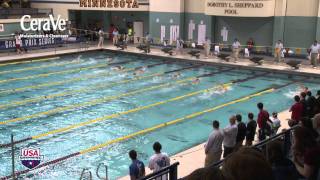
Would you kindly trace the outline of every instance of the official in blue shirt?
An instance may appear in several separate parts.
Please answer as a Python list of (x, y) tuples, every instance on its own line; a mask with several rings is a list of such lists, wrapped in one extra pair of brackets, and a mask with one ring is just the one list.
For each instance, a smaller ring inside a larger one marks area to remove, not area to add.
[(143, 162), (137, 159), (137, 152), (135, 150), (131, 150), (129, 153), (129, 157), (131, 158), (132, 162), (133, 163), (129, 166), (129, 170), (130, 178), (132, 180), (136, 180), (140, 179), (140, 178), (145, 176), (145, 167)]

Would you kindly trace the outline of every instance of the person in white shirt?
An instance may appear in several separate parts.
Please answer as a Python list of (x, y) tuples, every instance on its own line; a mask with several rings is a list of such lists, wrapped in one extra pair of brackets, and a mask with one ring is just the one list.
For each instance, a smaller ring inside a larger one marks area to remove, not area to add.
[(320, 46), (317, 41), (313, 41), (315, 42), (311, 45), (310, 49), (311, 63), (312, 64), (314, 68), (316, 68), (318, 63), (318, 58), (320, 51)]
[(20, 36), (17, 32), (15, 36), (15, 41), (16, 49), (18, 54), (21, 54), (22, 52), (21, 46), (22, 42), (22, 41)]
[(181, 38), (179, 41), (179, 38), (176, 42), (176, 54), (182, 54), (183, 52), (183, 41)]
[(205, 58), (208, 58), (210, 53), (211, 46), (211, 42), (209, 38), (206, 38), (206, 40), (204, 44), (205, 56)]
[[(161, 145), (159, 142), (155, 142), (153, 146), (153, 150), (155, 151), (155, 154), (151, 156), (148, 167), (154, 172), (156, 172), (160, 170), (165, 167), (169, 166), (170, 164), (170, 160), (167, 154), (165, 153), (161, 153), (162, 146)], [(168, 179), (167, 175), (163, 175), (162, 177), (158, 178), (155, 179), (157, 180), (166, 180)]]
[(278, 118), (278, 114), (275, 112), (272, 113), (272, 117), (270, 117), (270, 119), (273, 123), (269, 125), (272, 127), (272, 135), (276, 135), (278, 131), (278, 130), (281, 126), (281, 122)]
[(222, 152), (223, 133), (222, 132), (219, 128), (219, 122), (217, 121), (213, 121), (212, 126), (213, 126), (213, 130), (210, 135), (206, 144), (205, 145), (205, 152), (206, 156), (205, 161), (205, 167), (208, 166), (209, 166), (214, 163), (216, 163), (220, 160)]
[(236, 38), (233, 43), (232, 46), (233, 55), (234, 59), (234, 62), (237, 62), (239, 57), (239, 53), (240, 51), (241, 45), (237, 38)]
[(281, 56), (283, 48), (283, 44), (281, 40), (278, 40), (275, 45), (275, 53), (274, 51), (275, 62), (277, 62), (277, 63), (281, 61)]
[(118, 44), (119, 34), (119, 32), (117, 28), (114, 28), (113, 33), (112, 31), (113, 38), (113, 42), (114, 46), (116, 44)]
[(100, 29), (98, 33), (99, 35), (99, 37), (98, 48), (103, 48), (104, 42), (104, 34), (103, 29)]
[(236, 145), (236, 140), (238, 129), (236, 122), (236, 116), (231, 116), (229, 120), (230, 123), (231, 124), (224, 129), (223, 130), (223, 134), (224, 138), (223, 141), (224, 151), (223, 156), (224, 158), (228, 156), (228, 155), (232, 153)]

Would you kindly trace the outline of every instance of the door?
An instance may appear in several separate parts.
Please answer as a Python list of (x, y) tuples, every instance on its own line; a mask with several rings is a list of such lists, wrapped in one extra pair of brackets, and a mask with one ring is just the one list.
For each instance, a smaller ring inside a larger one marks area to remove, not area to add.
[(136, 21), (134, 22), (133, 23), (134, 39), (134, 43), (138, 43), (143, 41), (139, 40), (141, 39), (142, 36), (143, 38), (143, 32), (144, 34), (143, 29), (143, 22), (139, 21)]

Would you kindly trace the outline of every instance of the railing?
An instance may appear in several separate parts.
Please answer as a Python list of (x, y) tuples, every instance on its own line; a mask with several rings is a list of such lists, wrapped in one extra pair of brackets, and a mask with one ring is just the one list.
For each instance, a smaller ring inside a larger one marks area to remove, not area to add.
[[(99, 179), (104, 180), (108, 180), (108, 166), (106, 164), (102, 163), (100, 163), (97, 168), (96, 171), (96, 175)], [(105, 177), (101, 177), (99, 173), (100, 167), (104, 167), (105, 169)]]
[(92, 179), (92, 174), (90, 170), (86, 168), (84, 168), (81, 173), (80, 180), (92, 180), (93, 178)]
[(141, 180), (152, 180), (163, 177), (164, 176), (168, 176), (169, 178), (169, 180), (177, 180), (178, 178), (178, 173), (177, 173), (179, 162), (177, 162), (173, 164), (162, 169), (158, 171), (148, 175), (140, 179)]
[[(295, 126), (287, 130), (269, 138), (265, 140), (260, 142), (252, 147), (255, 148), (256, 148), (262, 151), (267, 159), (268, 159), (268, 153), (264, 150), (266, 150), (266, 145), (267, 147), (269, 143), (274, 141), (277, 140), (281, 139), (283, 141), (282, 145), (283, 144), (284, 155), (287, 157), (289, 156), (291, 144), (291, 137), (292, 131), (298, 126)], [(231, 153), (230, 155), (216, 163), (212, 164), (211, 167), (218, 167), (222, 166), (225, 159), (226, 159), (233, 155)]]
[(41, 16), (48, 16), (48, 15), (53, 13), (52, 9), (45, 9), (27, 8), (8, 8), (6, 9), (0, 9), (0, 19), (16, 18), (20, 18), (20, 16), (28, 14), (26, 15), (28, 15), (40, 17)]

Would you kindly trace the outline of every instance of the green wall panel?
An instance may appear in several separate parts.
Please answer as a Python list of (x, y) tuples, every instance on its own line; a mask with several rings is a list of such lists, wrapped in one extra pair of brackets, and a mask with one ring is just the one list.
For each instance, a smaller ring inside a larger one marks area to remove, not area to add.
[(201, 24), (201, 20), (206, 26), (206, 36), (210, 38), (213, 42), (214, 40), (213, 30), (214, 31), (212, 28), (212, 23), (214, 23), (214, 19), (216, 19), (212, 16), (208, 16), (204, 14), (200, 13), (185, 13), (185, 24), (184, 26), (185, 30), (184, 39), (188, 39), (188, 34), (189, 24), (191, 20), (195, 23), (196, 27), (194, 32), (193, 33), (193, 40), (197, 41), (198, 35), (198, 25)]
[(4, 24), (4, 32), (0, 32), (0, 35), (9, 35), (15, 33), (16, 31), (20, 32), (21, 31), (20, 24), (21, 23), (8, 23)]
[[(173, 25), (179, 25), (180, 32), (180, 37), (184, 38), (184, 28), (183, 30), (184, 24), (184, 20), (183, 22), (184, 17), (184, 13), (180, 13), (162, 12), (150, 12), (149, 17), (150, 17), (149, 26), (149, 30), (151, 35), (156, 38), (160, 38), (160, 34), (161, 26), (162, 25), (166, 26), (166, 35), (165, 39), (169, 39), (170, 37), (170, 26)], [(157, 22), (157, 19), (159, 19), (159, 22)], [(172, 24), (171, 22), (172, 19)]]
[(121, 28), (124, 27), (122, 28), (126, 27), (127, 23), (126, 25), (127, 22), (142, 21), (144, 24), (144, 33), (148, 32), (149, 30), (149, 13), (147, 12), (128, 12), (122, 11), (116, 12), (118, 11), (112, 11), (110, 16), (111, 18), (111, 22), (117, 26)]
[(223, 43), (229, 43), (229, 44), (233, 42), (236, 37), (240, 40), (241, 44), (246, 44), (246, 43), (251, 36), (255, 42), (256, 45), (267, 46), (271, 46), (273, 42), (273, 17), (263, 18), (259, 18), (253, 17), (255, 18), (231, 17), (216, 17), (215, 28), (215, 36), (216, 42), (223, 42), (223, 38), (221, 35), (221, 31), (225, 26), (229, 32), (228, 33), (228, 41)]
[(284, 17), (285, 21), (284, 38), (284, 45), (288, 47), (304, 47), (306, 48), (310, 46), (315, 39), (316, 37), (317, 21), (318, 17), (300, 17), (286, 16), (288, 17)]

